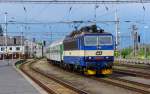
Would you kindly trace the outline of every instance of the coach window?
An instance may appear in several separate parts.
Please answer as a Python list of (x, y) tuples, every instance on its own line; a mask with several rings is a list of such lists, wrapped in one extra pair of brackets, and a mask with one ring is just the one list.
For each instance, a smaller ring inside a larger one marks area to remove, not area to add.
[(16, 47), (16, 50), (19, 51), (20, 49), (20, 47)]

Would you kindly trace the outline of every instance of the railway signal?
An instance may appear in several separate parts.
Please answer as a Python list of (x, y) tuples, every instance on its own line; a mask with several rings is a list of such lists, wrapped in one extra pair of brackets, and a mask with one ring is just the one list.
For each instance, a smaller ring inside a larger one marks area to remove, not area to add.
[(43, 46), (46, 46), (46, 41), (44, 39), (43, 44)]
[(139, 34), (138, 37), (138, 41), (140, 44), (141, 39)]

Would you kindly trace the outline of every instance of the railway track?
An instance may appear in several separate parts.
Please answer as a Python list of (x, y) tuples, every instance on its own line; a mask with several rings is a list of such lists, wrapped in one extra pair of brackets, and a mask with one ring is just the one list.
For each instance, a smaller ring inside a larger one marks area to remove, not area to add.
[[(85, 77), (90, 78), (94, 80), (98, 80), (97, 81), (106, 83), (116, 86), (127, 89), (133, 91), (138, 92), (142, 94), (150, 94), (150, 85), (137, 82), (124, 79), (116, 77), (111, 78), (113, 77), (109, 78), (99, 78), (92, 76), (85, 76), (84, 74)], [(82, 74), (80, 74), (75, 72), (75, 74), (80, 75)], [(131, 73), (130, 75), (132, 75)], [(141, 77), (143, 77), (142, 75)]]
[(131, 68), (136, 68), (141, 69), (150, 70), (150, 65), (137, 64), (131, 64), (119, 63), (114, 63), (115, 66), (123, 66)]
[(150, 60), (144, 60), (132, 59), (115, 59), (116, 62), (120, 62), (132, 64), (144, 64), (149, 65), (150, 64)]
[(88, 94), (88, 93), (82, 90), (78, 89), (77, 88), (66, 83), (62, 81), (61, 80), (54, 77), (50, 75), (48, 75), (45, 73), (43, 73), (36, 69), (34, 69), (33, 70), (32, 65), (36, 62), (38, 61), (31, 61), (33, 62), (28, 62), (21, 65), (20, 69), (28, 76), (40, 86), (50, 94)]
[(119, 69), (114, 68), (113, 70), (116, 74), (117, 73), (129, 75), (136, 77), (142, 77), (148, 79), (150, 79), (150, 73), (146, 73), (138, 71), (129, 70)]
[[(84, 77), (88, 78), (101, 82), (109, 84), (123, 88), (127, 89), (128, 90), (134, 91), (142, 94), (150, 94), (150, 85), (144, 84), (137, 82), (131, 81), (124, 79), (115, 77), (107, 78), (99, 78), (92, 76), (86, 76)], [(66, 84), (66, 82), (59, 79), (56, 79), (58, 78), (54, 75), (49, 74), (46, 72), (40, 70), (40, 69), (32, 67), (32, 65), (35, 63), (30, 63), (29, 65), (29, 62), (27, 66), (29, 66), (25, 71), (28, 70), (29, 70), (29, 69), (30, 66), (30, 72), (32, 70), (34, 72), (38, 73), (38, 74), (46, 76), (49, 79), (51, 79), (56, 82), (64, 86), (68, 89), (69, 88), (71, 88), (72, 91), (75, 91), (75, 93), (63, 93), (66, 94), (87, 94), (87, 92), (81, 91), (82, 90), (76, 88), (72, 86), (69, 85), (73, 85), (67, 82)], [(46, 87), (46, 89), (49, 93), (50, 92), (50, 94), (58, 94), (53, 91), (53, 90), (48, 87)], [(45, 87), (45, 84), (42, 83), (44, 82), (41, 82), (41, 79), (40, 81), (40, 86)], [(78, 73), (74, 73), (76, 74), (82, 76)], [(46, 81), (47, 83), (49, 82), (47, 81)], [(44, 84), (42, 86), (41, 84), (42, 84)], [(33, 77), (33, 72), (32, 75)], [(48, 90), (50, 89), (50, 91)]]
[[(142, 94), (150, 94), (150, 85), (137, 82), (124, 79), (115, 77), (107, 78), (99, 78), (92, 76), (85, 76), (86, 78), (90, 78), (97, 81), (109, 84), (123, 88), (133, 91), (138, 92)], [(82, 75), (76, 72), (73, 72), (74, 74), (79, 75), (81, 76)]]
[(113, 79), (118, 80), (126, 83), (130, 83), (135, 85), (147, 88), (150, 88), (150, 85), (149, 84), (139, 83), (141, 82), (132, 81), (121, 78), (110, 78)]
[(147, 85), (140, 83), (135, 82), (126, 80), (125, 79), (115, 78), (100, 78), (102, 79), (94, 77), (89, 77), (92, 79), (102, 82), (110, 84), (116, 86), (124, 88), (130, 90), (144, 94), (150, 94), (150, 86), (148, 85)]

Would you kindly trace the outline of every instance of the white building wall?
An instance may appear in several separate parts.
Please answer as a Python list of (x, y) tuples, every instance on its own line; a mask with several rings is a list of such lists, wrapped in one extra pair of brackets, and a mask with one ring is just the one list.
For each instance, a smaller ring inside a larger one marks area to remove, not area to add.
[[(24, 46), (7, 46), (7, 48), (6, 50), (6, 46), (0, 46), (0, 53), (19, 53), (17, 52), (24, 54), (24, 48), (25, 50)], [(19, 50), (16, 49), (19, 48)]]
[(38, 45), (36, 47), (35, 53), (36, 51), (36, 57), (42, 57), (42, 46)]
[(26, 49), (25, 48), (25, 52), (29, 53), (32, 58), (33, 55), (37, 57), (42, 57), (42, 46), (38, 44), (28, 40), (27, 39), (24, 43), (27, 48), (28, 46), (28, 50)]

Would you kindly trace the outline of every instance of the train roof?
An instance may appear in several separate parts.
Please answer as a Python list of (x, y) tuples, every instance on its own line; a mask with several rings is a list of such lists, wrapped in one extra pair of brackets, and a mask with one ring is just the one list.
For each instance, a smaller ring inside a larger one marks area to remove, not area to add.
[(103, 30), (105, 29), (98, 28), (96, 25), (92, 25), (90, 26), (86, 26), (81, 28), (81, 29), (73, 31), (67, 36), (66, 35), (66, 39), (71, 38), (75, 38), (75, 37), (87, 34), (112, 34)]
[(48, 46), (51, 47), (52, 47), (63, 44), (63, 40), (65, 39), (59, 39), (61, 40), (54, 41)]

